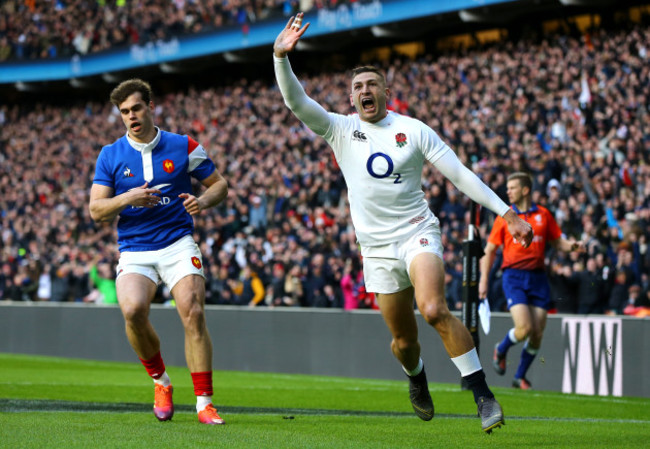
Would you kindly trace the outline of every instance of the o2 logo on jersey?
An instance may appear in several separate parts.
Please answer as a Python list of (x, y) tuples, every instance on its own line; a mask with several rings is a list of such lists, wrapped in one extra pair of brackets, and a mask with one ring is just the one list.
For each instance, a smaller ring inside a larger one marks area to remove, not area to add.
[(394, 183), (397, 184), (401, 183), (401, 174), (393, 172), (394, 168), (394, 164), (391, 158), (387, 154), (378, 152), (371, 155), (368, 159), (366, 166), (368, 172), (373, 178), (382, 179), (394, 176), (395, 178)]
[(172, 173), (174, 170), (174, 164), (172, 160), (167, 159), (163, 161), (163, 170), (167, 173)]

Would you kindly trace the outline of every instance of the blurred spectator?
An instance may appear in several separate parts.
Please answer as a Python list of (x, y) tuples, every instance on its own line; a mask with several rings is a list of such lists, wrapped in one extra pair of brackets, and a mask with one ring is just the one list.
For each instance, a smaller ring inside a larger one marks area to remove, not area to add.
[(250, 200), (249, 215), (249, 223), (255, 230), (260, 231), (264, 231), (267, 226), (267, 201), (265, 195), (253, 195)]
[(557, 313), (570, 314), (574, 314), (578, 312), (578, 300), (577, 293), (571, 281), (572, 274), (572, 270), (570, 265), (561, 261), (555, 261), (550, 264), (549, 277), (549, 283), (551, 287), (551, 298), (555, 309)]
[(51, 273), (51, 267), (47, 264), (42, 270), (39, 276), (38, 281), (37, 296), (37, 300), (42, 301), (49, 301), (51, 297), (52, 290)]
[(328, 308), (341, 308), (343, 303), (341, 296), (337, 294), (333, 286), (327, 283), (324, 287), (322, 292), (319, 292), (315, 295), (314, 300), (313, 307)]
[(294, 304), (291, 299), (287, 294), (285, 287), (285, 281), (286, 271), (283, 263), (278, 262), (273, 265), (272, 275), (270, 283), (266, 289), (266, 304), (270, 306), (290, 306)]
[(574, 264), (574, 270), (571, 281), (577, 289), (578, 309), (578, 314), (604, 314), (608, 299), (606, 288), (606, 281), (603, 279), (603, 275), (598, 270), (597, 264), (595, 258), (589, 257), (586, 262), (586, 266), (582, 267), (578, 264)]
[(306, 305), (312, 307), (323, 306), (325, 303), (323, 298), (326, 286), (332, 287), (333, 283), (328, 267), (325, 263), (324, 255), (316, 253), (312, 258), (305, 285), (306, 297)]
[(455, 261), (453, 268), (446, 268), (445, 279), (445, 293), (449, 310), (453, 311), (462, 309), (462, 287), (463, 267), (461, 261)]
[(235, 296), (235, 303), (239, 305), (247, 305), (252, 307), (260, 305), (265, 305), (263, 301), (265, 297), (265, 289), (263, 284), (256, 272), (254, 272), (248, 264), (242, 268), (239, 278), (237, 280), (230, 283), (231, 288)]
[(72, 301), (77, 302), (84, 302), (91, 293), (89, 271), (87, 271), (85, 265), (79, 263), (75, 263), (72, 269), (71, 278), (71, 289)]
[(359, 308), (359, 299), (355, 291), (355, 285), (359, 283), (363, 275), (358, 258), (347, 258), (345, 264), (343, 274), (340, 283), (341, 290), (343, 298), (343, 306), (344, 310), (353, 310)]
[(66, 302), (72, 300), (72, 290), (73, 278), (72, 269), (70, 263), (64, 262), (57, 268), (53, 268), (53, 271), (51, 275), (51, 296), (50, 300), (53, 302)]
[(88, 276), (94, 288), (91, 291), (84, 299), (85, 302), (91, 302), (99, 304), (118, 304), (117, 298), (115, 274), (112, 271), (109, 263), (105, 261), (98, 261), (98, 263), (91, 266)]
[(628, 290), (628, 304), (624, 310), (624, 314), (639, 317), (650, 317), (650, 291), (646, 290), (644, 292), (638, 284), (632, 284)]
[(211, 264), (206, 277), (206, 304), (221, 305), (235, 305), (234, 296), (230, 286), (230, 278), (228, 270), (228, 265), (221, 265)]
[(629, 305), (629, 298), (627, 276), (625, 271), (620, 271), (616, 273), (614, 285), (610, 293), (606, 313), (610, 315), (623, 314), (624, 309)]
[(302, 278), (301, 270), (300, 266), (296, 264), (291, 267), (285, 278), (284, 289), (286, 294), (281, 305), (294, 306), (300, 306), (305, 303), (304, 294), (304, 288)]

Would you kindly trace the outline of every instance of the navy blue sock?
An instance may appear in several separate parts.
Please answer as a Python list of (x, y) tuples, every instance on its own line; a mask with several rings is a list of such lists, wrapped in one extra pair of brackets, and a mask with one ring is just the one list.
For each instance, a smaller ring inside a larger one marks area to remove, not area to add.
[(468, 386), (472, 391), (474, 396), (475, 402), (478, 403), (478, 398), (482, 396), (488, 398), (494, 398), (493, 394), (489, 388), (485, 380), (485, 375), (482, 369), (462, 378), (466, 381)]
[(509, 331), (497, 347), (497, 351), (502, 355), (506, 355), (511, 346), (517, 344), (514, 342), (510, 339), (510, 335), (511, 331)]
[[(514, 378), (520, 379), (524, 378), (535, 357), (537, 353), (537, 350), (528, 347), (527, 343), (522, 350), (521, 356), (518, 368)], [(533, 351), (532, 353), (529, 351)]]

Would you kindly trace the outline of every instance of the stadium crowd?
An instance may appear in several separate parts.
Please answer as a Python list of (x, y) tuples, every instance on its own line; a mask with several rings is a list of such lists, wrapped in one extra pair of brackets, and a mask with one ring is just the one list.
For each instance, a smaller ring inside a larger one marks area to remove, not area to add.
[[(505, 178), (511, 171), (528, 171), (534, 175), (534, 201), (549, 208), (566, 234), (589, 241), (587, 254), (548, 254), (556, 310), (565, 313), (643, 314), (650, 310), (650, 252), (647, 247), (650, 236), (650, 27), (638, 26), (618, 31), (595, 30), (590, 36), (555, 35), (536, 40), (499, 43), (412, 60), (397, 56), (383, 64), (392, 93), (390, 108), (428, 122), (456, 151), (460, 158), (505, 200)], [(229, 196), (219, 207), (196, 218), (195, 237), (203, 251), (209, 304), (361, 308), (375, 308), (373, 296), (365, 291), (359, 254), (349, 216), (345, 184), (326, 143), (300, 124), (290, 113), (271, 79), (242, 80), (232, 85), (155, 97), (157, 121), (166, 130), (190, 135), (205, 146), (230, 186)], [(111, 295), (98, 294), (93, 285), (112, 278), (117, 255), (114, 225), (96, 225), (90, 218), (87, 205), (94, 167), (87, 162), (95, 159), (101, 146), (119, 137), (123, 131), (118, 111), (105, 101), (62, 108), (48, 105), (0, 105), (0, 212), (2, 221), (0, 299), (99, 302)], [(461, 247), (469, 220), (468, 201), (430, 165), (426, 165), (422, 180), (427, 200), (442, 224), (448, 302), (452, 311), (459, 308), (462, 277)], [(348, 74), (324, 72), (319, 76), (304, 77), (308, 94), (331, 110), (350, 114)], [(498, 263), (494, 263), (489, 299), (494, 310), (505, 310)], [(482, 211), (481, 235), (485, 236), (494, 218), (490, 212)], [(170, 301), (169, 292), (160, 290), (158, 302)]]
[(136, 44), (143, 45), (149, 42), (164, 41), (183, 35), (210, 32), (222, 27), (239, 26), (245, 33), (247, 28), (262, 20), (293, 15), (297, 11), (337, 7), (341, 4), (365, 0), (133, 0), (5, 0), (0, 6), (0, 62), (10, 59), (29, 59), (67, 57), (77, 54), (83, 55)]

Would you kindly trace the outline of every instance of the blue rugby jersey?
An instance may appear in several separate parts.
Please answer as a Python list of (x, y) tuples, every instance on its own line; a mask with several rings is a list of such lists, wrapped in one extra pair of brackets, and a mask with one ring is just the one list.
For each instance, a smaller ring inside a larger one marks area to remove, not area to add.
[(161, 190), (161, 202), (153, 208), (128, 206), (119, 214), (118, 231), (119, 251), (146, 251), (162, 249), (170, 245), (180, 238), (193, 232), (193, 219), (183, 206), (184, 199), (177, 196), (182, 193), (192, 193), (191, 176), (200, 181), (206, 178), (215, 171), (215, 165), (208, 157), (204, 148), (190, 137), (160, 130), (152, 143), (143, 146), (140, 151), (131, 145), (126, 135), (110, 145), (103, 147), (97, 160), (93, 183), (113, 188), (115, 196), (142, 185), (147, 181), (148, 187)]

